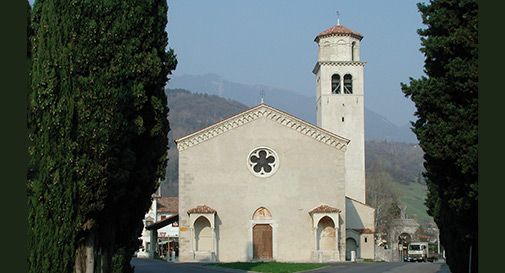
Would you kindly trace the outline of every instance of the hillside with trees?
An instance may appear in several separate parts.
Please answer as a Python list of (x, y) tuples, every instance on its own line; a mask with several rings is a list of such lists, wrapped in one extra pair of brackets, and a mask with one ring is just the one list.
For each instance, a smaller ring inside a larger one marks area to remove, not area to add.
[(248, 107), (238, 102), (213, 95), (193, 93), (189, 91), (181, 89), (167, 89), (166, 92), (168, 102), (168, 106), (170, 110), (169, 115), (171, 130), (169, 133), (169, 144), (167, 170), (165, 179), (161, 185), (161, 193), (165, 196), (178, 196), (178, 153), (174, 141), (189, 134), (197, 131), (217, 122), (247, 109)]
[[(423, 169), (422, 165), (423, 157), (422, 151), (418, 145), (386, 141), (366, 141), (366, 174), (368, 193), (367, 199), (375, 206), (379, 208), (377, 212), (379, 218), (385, 222), (398, 213), (396, 206), (400, 203), (404, 203), (407, 207), (407, 214), (421, 222), (426, 222), (432, 219), (427, 215), (424, 201), (426, 194), (426, 187), (421, 175)], [(168, 104), (170, 109), (169, 117), (171, 126), (169, 137), (170, 148), (168, 153), (169, 157), (166, 179), (163, 181), (161, 191), (163, 195), (172, 196), (177, 196), (178, 155), (174, 140), (204, 128), (212, 124), (250, 108), (245, 105), (235, 101), (217, 96), (203, 93), (194, 93), (181, 89), (167, 89)]]

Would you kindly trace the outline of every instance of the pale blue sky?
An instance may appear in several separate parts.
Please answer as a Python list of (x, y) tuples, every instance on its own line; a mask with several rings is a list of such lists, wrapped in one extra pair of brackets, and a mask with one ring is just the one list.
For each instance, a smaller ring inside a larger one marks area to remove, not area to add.
[(413, 114), (415, 110), (413, 103), (402, 95), (399, 82), (408, 82), (409, 77), (419, 78), (423, 73), (424, 56), (419, 52), (420, 39), (415, 30), (423, 27), (416, 3), (427, 1), (415, 0), (316, 0), (167, 0), (169, 7), (169, 20), (167, 28), (169, 35), (169, 46), (173, 48), (178, 56), (178, 66), (173, 75), (215, 73), (228, 80), (248, 84), (262, 84), (291, 90), (313, 97), (315, 93), (313, 69), (317, 54), (317, 46), (313, 40), (318, 33), (336, 24), (336, 11), (340, 11), (340, 20), (341, 24), (362, 34), (361, 59), (367, 62), (365, 66), (365, 106), (399, 125), (403, 125), (414, 119)]
[(221, 0), (217, 1), (201, 0), (168, 0), (169, 8), (169, 20), (167, 28), (169, 35), (169, 45), (177, 52), (179, 64), (173, 75), (215, 73), (228, 80), (243, 83), (268, 85), (296, 91), (309, 96), (315, 96), (314, 76), (312, 72), (317, 56), (317, 45), (313, 40), (318, 33), (336, 24), (336, 10), (340, 11), (340, 23), (345, 26), (363, 34), (361, 49), (361, 59), (367, 62), (365, 66), (365, 103), (368, 108), (384, 116), (398, 125), (402, 125), (413, 119), (414, 107), (412, 102), (403, 96), (400, 87), (400, 82), (407, 82), (410, 76), (416, 78), (422, 75), (424, 58), (419, 51), (420, 39), (415, 30), (422, 27), (421, 18), (416, 6), (419, 0), (356, 0), (352, 1), (308, 0)]

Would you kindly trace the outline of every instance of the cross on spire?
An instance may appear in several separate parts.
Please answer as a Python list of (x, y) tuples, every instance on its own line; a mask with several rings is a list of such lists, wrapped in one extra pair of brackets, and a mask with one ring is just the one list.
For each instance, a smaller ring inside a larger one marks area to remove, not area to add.
[(340, 13), (337, 9), (336, 13), (337, 15), (337, 25), (340, 25)]
[(264, 90), (261, 90), (260, 93), (261, 100), (261, 104), (265, 103), (264, 102), (264, 98), (265, 94)]

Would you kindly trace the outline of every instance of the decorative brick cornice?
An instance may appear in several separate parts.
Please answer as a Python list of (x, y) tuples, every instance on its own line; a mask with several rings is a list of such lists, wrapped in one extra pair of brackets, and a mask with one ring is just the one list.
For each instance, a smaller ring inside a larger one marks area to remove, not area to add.
[(356, 61), (321, 61), (317, 63), (321, 65), (337, 65), (358, 66), (362, 66), (367, 63), (366, 62)]
[(205, 213), (212, 214), (216, 213), (216, 210), (211, 208), (206, 205), (201, 205), (194, 208), (190, 209), (189, 209), (187, 213), (189, 214), (198, 213)]
[(346, 147), (350, 140), (339, 136), (288, 114), (265, 104), (261, 104), (229, 118), (201, 130), (176, 140), (178, 150), (182, 151), (188, 148), (211, 139), (228, 131), (263, 117), (271, 120), (297, 131), (318, 141), (340, 150), (345, 151)]
[(309, 211), (309, 214), (318, 213), (340, 213), (341, 211), (337, 208), (331, 207), (327, 205), (321, 205)]
[(319, 70), (320, 66), (326, 65), (333, 66), (363, 66), (367, 63), (366, 62), (356, 61), (320, 61), (315, 64), (315, 65), (312, 72), (314, 73), (312, 74), (317, 74), (318, 70)]

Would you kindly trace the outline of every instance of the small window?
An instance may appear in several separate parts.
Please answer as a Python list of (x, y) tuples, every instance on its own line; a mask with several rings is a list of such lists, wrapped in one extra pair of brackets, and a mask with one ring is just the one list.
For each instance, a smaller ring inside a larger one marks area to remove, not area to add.
[(355, 50), (356, 42), (352, 42), (351, 49), (351, 60), (354, 61), (355, 61)]
[(364, 238), (365, 244), (367, 241), (367, 237)]
[(332, 77), (331, 83), (332, 89), (332, 94), (339, 94), (341, 93), (340, 80), (340, 75), (336, 74), (335, 73)]
[(344, 93), (347, 94), (352, 94), (352, 76), (350, 74), (346, 74), (344, 77)]
[(342, 120), (343, 123), (344, 121), (344, 117), (343, 116), (341, 120)]

